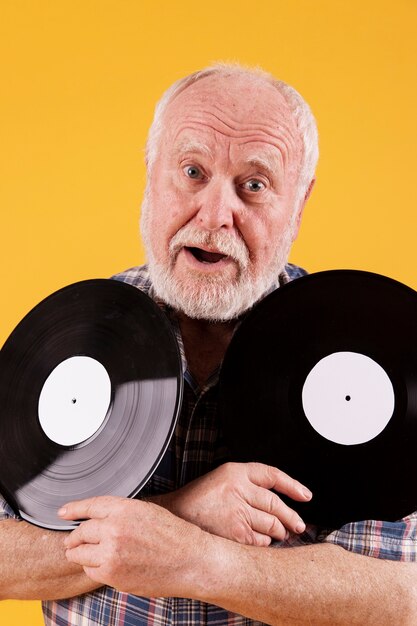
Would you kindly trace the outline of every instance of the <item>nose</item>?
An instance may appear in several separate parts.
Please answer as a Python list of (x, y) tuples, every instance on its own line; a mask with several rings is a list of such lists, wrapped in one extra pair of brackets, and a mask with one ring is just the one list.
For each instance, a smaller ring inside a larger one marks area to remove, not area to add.
[(206, 230), (213, 231), (221, 229), (229, 229), (233, 227), (235, 213), (239, 208), (240, 199), (236, 192), (235, 186), (230, 181), (210, 181), (200, 193), (198, 196), (198, 211), (196, 216), (199, 226)]

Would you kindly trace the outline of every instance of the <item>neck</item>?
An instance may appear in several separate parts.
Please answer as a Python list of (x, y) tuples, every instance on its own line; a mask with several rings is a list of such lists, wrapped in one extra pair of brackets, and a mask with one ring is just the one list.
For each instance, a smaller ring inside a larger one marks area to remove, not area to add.
[(186, 356), (189, 369), (194, 378), (200, 386), (204, 385), (212, 372), (220, 365), (233, 334), (234, 329), (236, 325), (236, 320), (225, 322), (211, 322), (204, 320), (198, 320), (192, 319), (181, 313), (178, 313), (178, 317)]

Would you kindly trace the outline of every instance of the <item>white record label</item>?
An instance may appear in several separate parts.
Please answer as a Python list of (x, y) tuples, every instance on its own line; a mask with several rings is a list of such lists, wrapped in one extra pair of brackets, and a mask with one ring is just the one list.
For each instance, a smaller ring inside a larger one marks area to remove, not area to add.
[(360, 444), (371, 440), (383, 431), (393, 415), (395, 400), (393, 385), (385, 370), (376, 362), (368, 356), (353, 352), (335, 352), (321, 359), (310, 371), (305, 381), (302, 392), (302, 402), (305, 415), (314, 429), (325, 438), (338, 444), (351, 445)]
[(67, 359), (58, 364), (46, 379), (39, 397), (38, 410), (39, 421), (44, 432), (54, 442), (64, 446), (71, 446), (84, 442), (96, 432), (104, 422), (111, 400), (111, 382), (106, 369), (99, 361), (87, 356), (75, 356)]

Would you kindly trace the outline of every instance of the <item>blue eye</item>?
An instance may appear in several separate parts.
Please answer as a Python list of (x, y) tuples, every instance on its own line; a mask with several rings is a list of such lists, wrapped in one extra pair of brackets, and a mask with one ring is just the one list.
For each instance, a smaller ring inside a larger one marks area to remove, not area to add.
[(188, 177), (194, 179), (198, 179), (202, 177), (202, 173), (200, 169), (196, 166), (191, 165), (193, 166), (187, 166), (183, 169)]
[(248, 190), (252, 192), (259, 192), (265, 189), (265, 184), (261, 181), (257, 179), (252, 179), (244, 183), (243, 187), (247, 190)]

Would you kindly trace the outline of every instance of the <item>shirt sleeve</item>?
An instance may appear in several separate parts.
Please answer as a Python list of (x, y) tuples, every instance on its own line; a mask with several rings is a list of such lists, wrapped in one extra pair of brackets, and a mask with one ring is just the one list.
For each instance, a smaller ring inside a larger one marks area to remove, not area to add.
[(20, 520), (21, 519), (13, 510), (0, 493), (0, 521), (6, 519), (16, 519)]
[(336, 544), (350, 551), (360, 554), (377, 558), (406, 562), (417, 561), (417, 511), (396, 522), (379, 521), (373, 520), (359, 521), (346, 524), (339, 529), (333, 531), (322, 539), (324, 542)]

